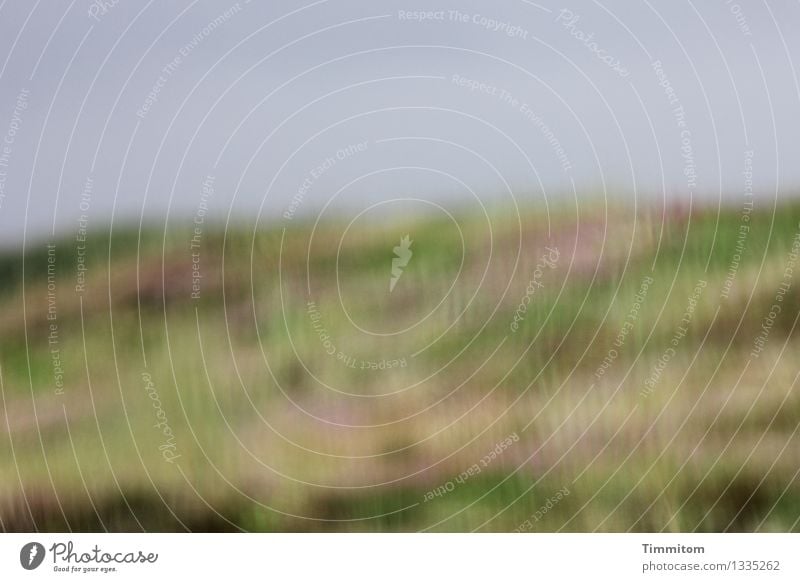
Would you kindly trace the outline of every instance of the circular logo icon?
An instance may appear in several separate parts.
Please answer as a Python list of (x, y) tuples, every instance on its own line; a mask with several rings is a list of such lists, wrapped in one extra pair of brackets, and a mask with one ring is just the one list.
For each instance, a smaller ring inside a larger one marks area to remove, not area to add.
[(20, 562), (23, 568), (27, 570), (32, 570), (41, 565), (45, 557), (45, 549), (43, 545), (37, 542), (30, 542), (23, 546), (20, 552)]

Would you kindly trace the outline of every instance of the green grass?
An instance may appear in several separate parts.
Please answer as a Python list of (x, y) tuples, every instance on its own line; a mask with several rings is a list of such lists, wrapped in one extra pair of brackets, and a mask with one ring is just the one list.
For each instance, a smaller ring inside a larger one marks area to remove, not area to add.
[[(800, 217), (798, 203), (755, 211), (729, 297), (721, 296), (743, 220), (739, 208), (706, 209), (662, 215), (655, 209), (634, 216), (622, 204), (603, 209), (595, 201), (578, 210), (555, 207), (549, 221), (538, 209), (522, 208), (522, 235), (509, 209), (492, 208), (492, 235), (483, 216), (458, 216), (461, 233), (448, 221), (429, 219), (353, 225), (342, 239), (346, 223), (321, 223), (311, 240), (311, 223), (237, 225), (226, 232), (207, 226), (200, 247), (201, 299), (192, 299), (191, 230), (180, 224), (168, 231), (119, 229), (90, 234), (86, 292), (77, 294), (75, 239), (56, 240), (55, 282), (58, 319), (48, 321), (48, 255), (44, 243), (0, 257), (0, 361), (6, 438), (0, 439), (0, 524), (5, 530), (219, 531), (512, 531), (531, 518), (556, 491), (567, 486), (571, 493), (530, 526), (533, 531), (752, 531), (798, 531), (800, 500), (796, 478), (800, 403), (794, 384), (795, 321), (800, 310), (800, 271), (783, 299), (763, 353), (755, 359), (749, 353), (776, 296)], [(699, 279), (707, 282), (685, 334), (649, 396), (639, 394), (675, 334)], [(440, 497), (424, 502), (425, 493), (456, 478), (514, 431), (521, 439), (479, 473)], [(548, 244), (562, 252), (556, 269), (546, 269), (516, 332), (509, 328), (539, 259)], [(393, 293), (388, 290), (393, 245), (406, 233), (412, 237), (414, 255)], [(165, 439), (142, 375), (149, 373), (180, 457), (172, 464), (161, 455)], [(645, 276), (654, 280), (623, 345), (614, 345)], [(63, 394), (54, 384), (50, 323), (56, 323), (64, 378)], [(314, 300), (335, 350), (330, 356), (308, 314), (307, 301)], [(368, 363), (404, 359), (408, 365), (382, 371), (344, 365), (349, 357)], [(613, 347), (617, 354), (602, 376), (594, 374)]]

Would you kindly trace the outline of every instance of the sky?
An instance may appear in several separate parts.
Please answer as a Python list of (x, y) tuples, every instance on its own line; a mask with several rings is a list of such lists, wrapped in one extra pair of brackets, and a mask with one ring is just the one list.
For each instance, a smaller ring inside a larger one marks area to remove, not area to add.
[(140, 221), (163, 225), (199, 217), (208, 222), (256, 216), (266, 224), (337, 215), (354, 216), (370, 207), (408, 214), (499, 203), (540, 204), (593, 196), (627, 200), (741, 204), (750, 193), (761, 207), (793, 195), (800, 185), (800, 88), (793, 55), (800, 55), (800, 2), (669, 1), (536, 3), (525, 0), (490, 1), (271, 2), (82, 0), (55, 2), (7, 0), (0, 3), (0, 245), (15, 247)]

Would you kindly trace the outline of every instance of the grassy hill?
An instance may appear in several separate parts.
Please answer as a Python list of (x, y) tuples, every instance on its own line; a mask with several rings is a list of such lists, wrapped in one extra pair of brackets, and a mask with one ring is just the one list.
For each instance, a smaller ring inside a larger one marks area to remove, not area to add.
[[(233, 228), (187, 224), (148, 230), (90, 231), (86, 242), (69, 237), (0, 258), (0, 387), (4, 438), (0, 439), (0, 524), (5, 530), (442, 531), (799, 531), (800, 397), (797, 387), (797, 319), (800, 309), (800, 205), (793, 202), (774, 208), (631, 208), (594, 202), (575, 207), (491, 208), (484, 214), (336, 222), (237, 223)], [(412, 254), (391, 291), (393, 250), (407, 234)]]

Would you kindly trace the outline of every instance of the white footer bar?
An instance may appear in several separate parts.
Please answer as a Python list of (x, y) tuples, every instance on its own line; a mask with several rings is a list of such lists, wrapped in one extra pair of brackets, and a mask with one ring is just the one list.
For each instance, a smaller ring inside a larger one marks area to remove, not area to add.
[(201, 576), (202, 581), (227, 577), (232, 581), (256, 576), (262, 580), (391, 581), (519, 579), (524, 580), (762, 580), (767, 581), (800, 580), (800, 534), (352, 534), (4, 534), (0, 536), (0, 580), (138, 580)]

